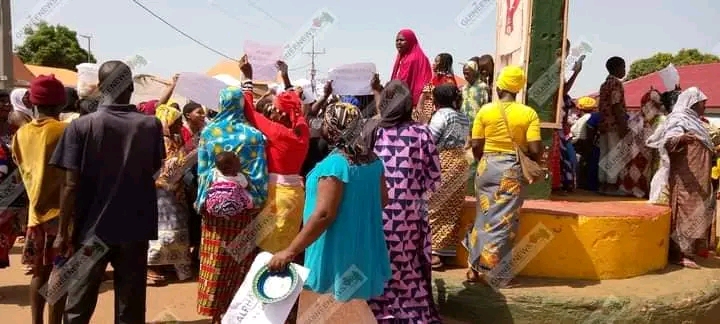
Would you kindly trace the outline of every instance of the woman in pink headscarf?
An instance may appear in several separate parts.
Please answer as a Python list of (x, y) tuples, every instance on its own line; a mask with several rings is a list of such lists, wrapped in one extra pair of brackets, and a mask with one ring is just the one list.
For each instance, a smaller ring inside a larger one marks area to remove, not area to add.
[(430, 61), (421, 48), (414, 32), (409, 29), (404, 29), (399, 31), (396, 37), (396, 46), (398, 53), (394, 65), (391, 80), (400, 80), (406, 83), (411, 92), (412, 96), (413, 107), (416, 107), (422, 93), (423, 87), (431, 81), (433, 75)]

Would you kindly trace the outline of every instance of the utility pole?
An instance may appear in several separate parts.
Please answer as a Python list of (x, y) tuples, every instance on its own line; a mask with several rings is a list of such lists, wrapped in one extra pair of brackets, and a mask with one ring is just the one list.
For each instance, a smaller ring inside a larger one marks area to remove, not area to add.
[(15, 84), (13, 69), (13, 53), (11, 15), (10, 0), (0, 0), (0, 49), (3, 53), (0, 53), (0, 79), (0, 84), (2, 89), (9, 90), (13, 88)]
[(87, 41), (87, 62), (90, 63), (91, 59), (91, 43), (92, 35), (84, 35), (80, 34), (82, 35), (77, 35), (79, 36), (86, 39)]
[(317, 69), (316, 71), (315, 57), (318, 55), (326, 54), (325, 49), (324, 49), (320, 52), (315, 51), (315, 39), (313, 35), (312, 37), (312, 48), (311, 52), (305, 52), (304, 54), (310, 55), (311, 57), (311, 71), (310, 69), (311, 77), (311, 83), (314, 95), (315, 94), (317, 94), (316, 79)]

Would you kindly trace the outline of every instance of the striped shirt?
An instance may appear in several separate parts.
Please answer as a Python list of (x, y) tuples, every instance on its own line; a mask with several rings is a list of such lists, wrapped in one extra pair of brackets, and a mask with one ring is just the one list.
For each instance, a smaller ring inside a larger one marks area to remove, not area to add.
[(470, 122), (467, 116), (463, 113), (455, 109), (446, 107), (438, 109), (433, 115), (429, 124), (429, 128), (433, 136), (435, 143), (439, 150), (458, 148), (463, 148), (466, 144), (468, 136), (470, 132)]

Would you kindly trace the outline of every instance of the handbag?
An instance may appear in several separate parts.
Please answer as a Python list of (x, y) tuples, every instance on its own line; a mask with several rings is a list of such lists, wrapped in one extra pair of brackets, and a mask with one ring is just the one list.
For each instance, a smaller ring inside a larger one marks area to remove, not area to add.
[(521, 167), (523, 175), (527, 182), (531, 184), (544, 179), (547, 177), (547, 171), (539, 165), (540, 164), (530, 158), (517, 144), (513, 138), (507, 118), (506, 111), (507, 106), (501, 106), (497, 107), (500, 109), (508, 134), (516, 152), (517, 157)]

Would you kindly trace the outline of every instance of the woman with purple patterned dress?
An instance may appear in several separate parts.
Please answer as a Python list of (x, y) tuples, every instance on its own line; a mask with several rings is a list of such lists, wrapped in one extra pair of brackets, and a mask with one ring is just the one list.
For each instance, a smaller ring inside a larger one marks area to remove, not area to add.
[(395, 80), (390, 82), (381, 94), (380, 110), (381, 118), (377, 120), (377, 124), (369, 126), (368, 133), (369, 147), (373, 147), (377, 156), (384, 162), (389, 201), (383, 212), (383, 225), (391, 261), (392, 277), (386, 285), (384, 294), (367, 302), (379, 323), (441, 323), (438, 310), (433, 300), (431, 285), (431, 237), (428, 219), (428, 195), (439, 186), (441, 174), (438, 150), (434, 144), (432, 135), (428, 127), (412, 121), (412, 97), (408, 88), (402, 81)]

